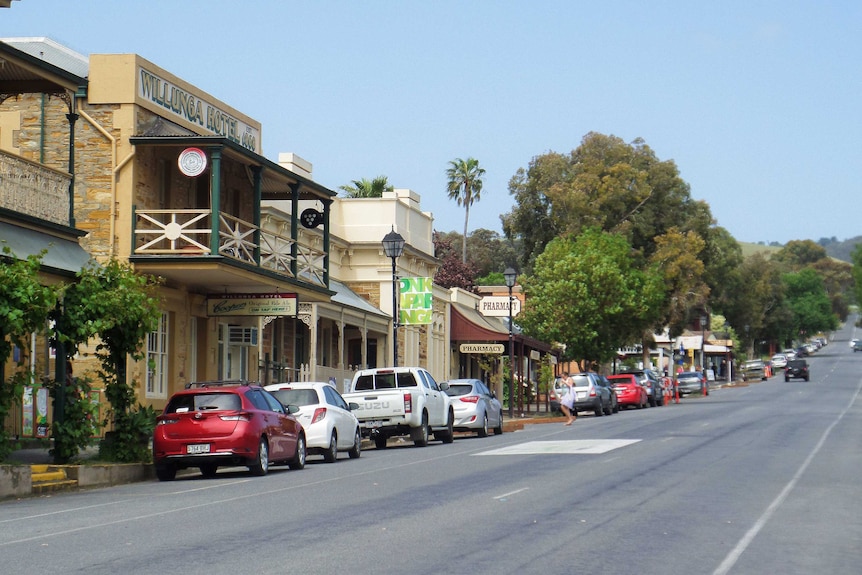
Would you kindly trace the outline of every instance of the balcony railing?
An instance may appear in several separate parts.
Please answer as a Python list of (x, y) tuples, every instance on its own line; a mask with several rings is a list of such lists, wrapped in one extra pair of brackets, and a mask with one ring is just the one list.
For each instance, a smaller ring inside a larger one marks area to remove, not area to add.
[(62, 225), (69, 226), (69, 187), (71, 180), (71, 175), (22, 158), (0, 150), (0, 207)]
[[(219, 212), (218, 243), (218, 255), (280, 273), (288, 277), (326, 287), (325, 252), (310, 246), (304, 245), (276, 232), (262, 228), (223, 212)], [(212, 255), (211, 244), (212, 228), (211, 223), (212, 211), (195, 209), (179, 209), (175, 210), (135, 210), (134, 255)], [(260, 244), (255, 242), (255, 235), (259, 231)]]

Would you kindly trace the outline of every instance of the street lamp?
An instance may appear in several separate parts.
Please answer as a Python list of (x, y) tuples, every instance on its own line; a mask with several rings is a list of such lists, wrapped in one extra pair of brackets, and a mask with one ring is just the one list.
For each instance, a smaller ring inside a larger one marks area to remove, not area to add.
[(706, 376), (706, 371), (705, 348), (705, 329), (708, 318), (704, 313), (700, 318), (701, 328), (702, 332), (701, 349), (701, 366), (704, 376)]
[(509, 329), (509, 349), (508, 347), (510, 372), (509, 387), (509, 418), (514, 418), (514, 375), (513, 352), (513, 324), (512, 313), (513, 295), (512, 295), (517, 273), (513, 268), (509, 267), (504, 272), (505, 283), (508, 288), (509, 300), (508, 299)]
[(392, 259), (392, 297), (393, 319), (393, 366), (398, 367), (398, 357), (397, 330), (399, 323), (398, 301), (397, 297), (398, 293), (396, 269), (396, 261), (403, 253), (405, 240), (401, 235), (394, 231), (394, 226), (392, 226), (392, 230), (384, 236), (382, 242), (385, 255)]

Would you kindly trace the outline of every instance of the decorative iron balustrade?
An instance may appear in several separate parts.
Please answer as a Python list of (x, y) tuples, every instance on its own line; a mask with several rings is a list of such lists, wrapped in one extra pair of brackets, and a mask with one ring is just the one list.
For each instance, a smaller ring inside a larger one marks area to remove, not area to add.
[(7, 152), (0, 151), (0, 207), (58, 224), (68, 226), (70, 205), (69, 190), (71, 175), (25, 159)]
[[(243, 262), (276, 272), (292, 278), (326, 287), (324, 263), (326, 254), (321, 250), (295, 241), (289, 237), (260, 227), (224, 212), (219, 212), (218, 249), (217, 255)], [(134, 255), (212, 255), (211, 244), (212, 229), (211, 223), (212, 211), (196, 209), (160, 210), (135, 210)], [(259, 231), (259, 244), (254, 241)]]

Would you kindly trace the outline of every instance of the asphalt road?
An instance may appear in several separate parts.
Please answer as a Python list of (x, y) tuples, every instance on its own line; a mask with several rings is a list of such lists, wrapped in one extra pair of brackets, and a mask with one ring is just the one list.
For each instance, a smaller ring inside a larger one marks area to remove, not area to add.
[(780, 376), (761, 383), (713, 391), (709, 397), (684, 399), (680, 404), (621, 413), (608, 417), (581, 416), (571, 428), (556, 424), (529, 426), (523, 431), (485, 438), (459, 437), (453, 444), (364, 450), (361, 459), (325, 464), (313, 457), (301, 472), (275, 467), (266, 478), (252, 478), (240, 469), (222, 470), (214, 480), (192, 475), (167, 483), (151, 482), (0, 503), (0, 569), (4, 573), (80, 573), (95, 574), (204, 573), (501, 574), (834, 574), (859, 573), (862, 556), (862, 402), (862, 357), (848, 347), (850, 326), (811, 359), (812, 380), (784, 382)]

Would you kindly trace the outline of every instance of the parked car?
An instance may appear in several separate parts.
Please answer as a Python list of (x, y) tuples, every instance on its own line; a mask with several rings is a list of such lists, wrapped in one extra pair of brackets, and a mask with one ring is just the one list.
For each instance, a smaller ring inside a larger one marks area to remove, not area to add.
[(852, 348), (854, 352), (858, 351), (862, 351), (862, 340), (855, 340), (853, 345)]
[(581, 373), (570, 374), (576, 394), (575, 408), (578, 412), (587, 411), (591, 411), (598, 417), (611, 412), (611, 400), (609, 388), (601, 385), (598, 379), (598, 374), (591, 372), (583, 372)]
[(293, 382), (269, 384), (264, 388), (270, 392), (287, 408), (294, 406), (298, 409), (293, 413), (303, 426), (306, 434), (306, 446), (309, 454), (322, 455), (327, 463), (336, 461), (338, 452), (347, 452), (350, 459), (360, 458), (362, 440), (358, 421), (352, 411), (358, 404), (348, 404), (336, 389), (329, 382)]
[(601, 386), (608, 388), (611, 400), (609, 409), (605, 411), (605, 415), (609, 415), (613, 413), (618, 413), (620, 409), (618, 399), (614, 385), (610, 382), (606, 376), (598, 374), (598, 381)]
[[(611, 400), (609, 388), (601, 385), (598, 380), (598, 374), (591, 372), (583, 372), (569, 375), (573, 381), (576, 394), (576, 400), (574, 406), (575, 412), (591, 411), (597, 416), (602, 416), (606, 412), (611, 412)], [(554, 383), (554, 395), (560, 398), (565, 394), (567, 390), (561, 379), (557, 378)], [(559, 410), (559, 401), (556, 405)]]
[(796, 359), (788, 362), (787, 366), (784, 372), (784, 378), (786, 383), (791, 379), (800, 378), (806, 381), (810, 381), (810, 375), (808, 363), (805, 359)]
[(640, 409), (648, 406), (648, 397), (646, 389), (638, 380), (634, 374), (627, 373), (606, 376), (614, 387), (620, 407), (626, 407), (633, 406)]
[(653, 407), (664, 405), (664, 388), (658, 375), (650, 369), (636, 370), (627, 372), (636, 376), (641, 384), (647, 392), (648, 398), (648, 404)]
[(788, 362), (789, 360), (796, 359), (797, 355), (795, 349), (786, 349), (781, 352), (787, 357)]
[(787, 356), (783, 354), (779, 353), (772, 356), (771, 361), (773, 368), (777, 369), (781, 369), (785, 368), (788, 360)]
[(231, 381), (191, 383), (170, 398), (163, 413), (157, 417), (153, 438), (153, 456), (156, 475), (160, 481), (174, 480), (177, 470), (196, 466), (206, 478), (214, 476), (219, 466), (247, 466), (253, 475), (264, 476), (272, 464), (286, 464), (292, 469), (302, 469), (305, 465), (307, 451), (305, 432), (300, 422), (275, 397), (258, 385)]
[(459, 431), (475, 431), (479, 437), (487, 437), (489, 429), (493, 429), (496, 436), (502, 434), (503, 416), (502, 406), (495, 394), (479, 379), (455, 379), (448, 382), (449, 386), (444, 392), (450, 397), (452, 407), (454, 411), (454, 430)]
[(749, 360), (744, 362), (740, 371), (743, 381), (765, 380), (767, 379), (766, 374), (765, 365), (763, 361), (759, 359), (754, 360)]
[(677, 389), (680, 396), (684, 396), (694, 393), (699, 393), (705, 396), (709, 396), (709, 387), (707, 379), (701, 372), (693, 371), (677, 373), (676, 380)]

